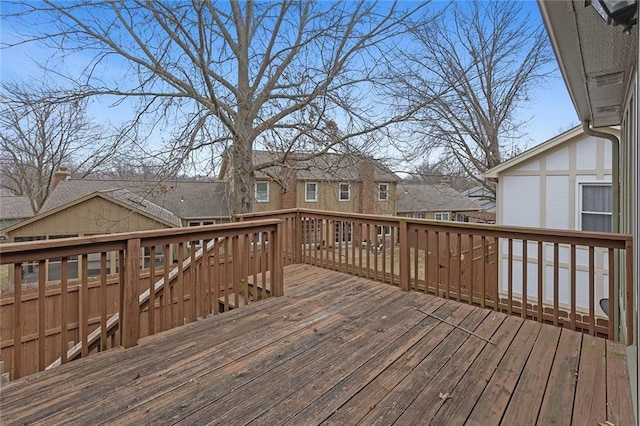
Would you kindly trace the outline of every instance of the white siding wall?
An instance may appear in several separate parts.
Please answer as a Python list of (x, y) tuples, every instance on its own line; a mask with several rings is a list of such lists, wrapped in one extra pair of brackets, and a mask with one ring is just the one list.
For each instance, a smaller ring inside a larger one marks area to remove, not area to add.
[[(611, 145), (610, 141), (582, 135), (502, 172), (499, 177), (497, 216), (498, 224), (518, 226), (579, 230), (579, 182), (602, 181), (611, 182)], [(577, 253), (577, 307), (585, 312), (588, 305), (588, 250), (578, 248)], [(559, 305), (568, 307), (570, 303), (569, 277), (570, 249), (561, 245), (559, 280), (561, 284), (559, 294)], [(553, 245), (545, 245), (543, 258), (544, 302), (553, 305)], [(537, 243), (529, 243), (527, 256), (528, 300), (535, 303), (537, 299)], [(596, 299), (608, 297), (608, 265), (605, 253), (600, 251), (596, 257)], [(522, 294), (522, 242), (514, 241), (513, 290), (516, 297)], [(502, 241), (500, 245), (500, 290), (506, 295), (508, 278), (508, 241)], [(596, 314), (604, 316), (597, 305)]]

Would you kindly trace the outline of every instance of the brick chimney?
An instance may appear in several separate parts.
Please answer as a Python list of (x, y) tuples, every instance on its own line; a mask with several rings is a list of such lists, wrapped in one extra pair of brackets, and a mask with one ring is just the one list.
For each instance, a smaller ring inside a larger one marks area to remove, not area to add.
[(291, 209), (297, 207), (297, 170), (291, 169), (287, 171), (285, 183), (285, 187), (283, 188), (282, 203), (282, 209)]
[(446, 175), (441, 177), (441, 184), (446, 185), (452, 186), (452, 179), (450, 176), (446, 176)]
[(71, 179), (70, 178), (70, 173), (66, 167), (60, 167), (57, 172), (54, 173), (53, 185), (52, 189), (53, 189), (57, 186), (59, 182), (67, 180)]

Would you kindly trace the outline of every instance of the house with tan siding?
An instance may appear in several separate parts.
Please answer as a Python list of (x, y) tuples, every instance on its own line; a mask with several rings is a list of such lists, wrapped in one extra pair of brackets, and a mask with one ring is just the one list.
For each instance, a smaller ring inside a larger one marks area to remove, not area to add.
[[(386, 215), (396, 215), (397, 189), (400, 178), (380, 162), (361, 154), (342, 154), (330, 153), (314, 156), (310, 156), (303, 153), (291, 153), (282, 159), (278, 154), (263, 151), (254, 151), (254, 165), (271, 164), (256, 173), (252, 206), (253, 212), (259, 212), (292, 208), (306, 208), (320, 210)], [(228, 163), (224, 160), (219, 177), (222, 181), (228, 178)]]

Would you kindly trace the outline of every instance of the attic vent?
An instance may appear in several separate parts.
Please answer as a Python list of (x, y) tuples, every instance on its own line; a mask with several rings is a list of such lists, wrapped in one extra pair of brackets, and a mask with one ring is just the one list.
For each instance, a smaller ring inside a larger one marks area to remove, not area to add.
[(604, 88), (617, 85), (621, 85), (624, 81), (624, 71), (615, 73), (597, 76), (592, 79), (596, 88)]
[(620, 105), (614, 105), (610, 106), (597, 107), (595, 112), (599, 115), (618, 115), (620, 112)]

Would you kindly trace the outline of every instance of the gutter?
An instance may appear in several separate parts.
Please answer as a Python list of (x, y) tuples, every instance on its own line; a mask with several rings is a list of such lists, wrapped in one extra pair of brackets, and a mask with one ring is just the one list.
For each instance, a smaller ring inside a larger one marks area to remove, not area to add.
[(612, 134), (598, 131), (591, 128), (589, 119), (582, 122), (583, 129), (586, 134), (591, 136), (598, 137), (610, 140), (612, 143), (612, 218), (612, 233), (620, 233), (619, 214), (619, 147), (620, 143), (618, 137)]

